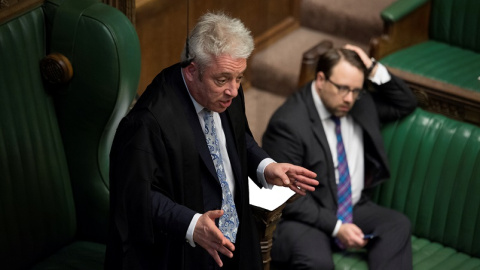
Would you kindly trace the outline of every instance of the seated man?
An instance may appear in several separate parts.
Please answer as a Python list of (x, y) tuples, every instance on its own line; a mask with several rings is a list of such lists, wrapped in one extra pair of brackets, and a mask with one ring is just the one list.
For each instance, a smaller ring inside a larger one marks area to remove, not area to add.
[[(396, 120), (411, 113), (416, 108), (416, 99), (405, 83), (388, 72), (385, 67), (371, 59), (358, 47), (346, 44), (345, 48), (332, 49), (320, 56), (317, 66), (315, 80), (290, 97), (274, 114), (263, 137), (263, 147), (275, 160), (300, 165), (317, 173), (318, 186), (315, 191), (286, 206), (282, 221), (277, 225), (272, 251), (272, 265), (280, 269), (333, 269), (332, 251), (365, 248), (368, 252), (369, 269), (412, 269), (410, 221), (401, 213), (374, 204), (366, 195), (364, 191), (377, 185), (389, 177), (389, 168), (380, 131), (381, 123)], [(369, 84), (368, 92), (362, 89)]]

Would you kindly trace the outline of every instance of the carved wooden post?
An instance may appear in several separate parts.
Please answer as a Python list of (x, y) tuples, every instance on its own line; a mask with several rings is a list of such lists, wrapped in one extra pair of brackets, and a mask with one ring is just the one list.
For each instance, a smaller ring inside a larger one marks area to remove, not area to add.
[(255, 206), (251, 206), (252, 208), (253, 214), (257, 224), (259, 233), (260, 241), (264, 270), (270, 270), (270, 266), (271, 258), (270, 254), (272, 246), (272, 242), (273, 234), (280, 219), (282, 214), (282, 212), (286, 205), (286, 202), (279, 207), (272, 211), (261, 208)]
[(118, 9), (121, 11), (129, 18), (133, 25), (135, 25), (135, 0), (102, 0), (102, 2)]
[(332, 41), (328, 40), (324, 40), (319, 43), (308, 50), (302, 55), (302, 64), (300, 73), (298, 81), (298, 86), (301, 87), (306, 83), (315, 79), (316, 76), (315, 71), (318, 59), (320, 55), (324, 53), (329, 49), (333, 47)]

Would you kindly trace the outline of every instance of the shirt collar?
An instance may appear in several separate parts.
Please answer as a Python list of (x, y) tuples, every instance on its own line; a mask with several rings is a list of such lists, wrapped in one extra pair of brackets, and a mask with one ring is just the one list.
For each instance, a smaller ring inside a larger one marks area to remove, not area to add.
[(197, 114), (198, 114), (205, 108), (197, 102), (192, 96), (185, 81), (183, 73), (181, 68), (181, 70), (180, 70), (182, 77), (183, 81), (187, 90), (187, 92), (189, 95), (192, 101), (195, 108)]
[(311, 85), (311, 89), (313, 100), (321, 121), (323, 121), (328, 119), (331, 117), (331, 113), (326, 109), (316, 89), (315, 85), (315, 81), (313, 81)]

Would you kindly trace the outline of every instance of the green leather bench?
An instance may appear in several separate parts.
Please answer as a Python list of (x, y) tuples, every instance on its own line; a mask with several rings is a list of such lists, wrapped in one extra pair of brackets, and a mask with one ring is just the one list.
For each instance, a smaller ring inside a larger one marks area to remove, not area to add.
[[(31, 1), (11, 1), (10, 14), (0, 9), (0, 269), (103, 269), (103, 264), (108, 226), (109, 204), (108, 177), (109, 150), (117, 124), (126, 112), (136, 93), (140, 70), (140, 51), (138, 37), (130, 21), (118, 10), (102, 3), (90, 0), (71, 0)], [(62, 53), (69, 61), (44, 64), (41, 60), (51, 52)], [(42, 78), (40, 66), (45, 67), (46, 76)], [(73, 72), (62, 72), (70, 67)]]
[[(474, 125), (454, 120), (450, 118), (418, 108), (414, 113), (402, 120), (385, 126), (382, 131), (391, 169), (391, 178), (374, 190), (372, 197), (377, 203), (397, 210), (406, 214), (412, 223), (412, 244), (414, 269), (423, 270), (447, 270), (480, 269), (480, 128)], [(368, 269), (365, 259), (365, 252), (360, 251), (343, 254), (334, 254), (336, 269)]]
[(385, 35), (372, 41), (372, 55), (388, 67), (391, 71), (405, 80), (417, 94), (421, 106), (429, 110), (448, 115), (453, 118), (480, 125), (480, 22), (479, 18), (480, 8), (480, 0), (398, 0), (382, 11), (381, 16), (385, 25)]

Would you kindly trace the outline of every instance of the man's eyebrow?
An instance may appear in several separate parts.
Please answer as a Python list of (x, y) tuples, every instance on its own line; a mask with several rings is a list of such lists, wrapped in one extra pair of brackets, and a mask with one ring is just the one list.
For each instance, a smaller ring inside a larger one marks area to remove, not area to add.
[(341, 87), (347, 87), (349, 89), (354, 90), (361, 89), (359, 90), (363, 89), (363, 86), (359, 87), (351, 87), (345, 84), (337, 84)]
[[(226, 72), (222, 72), (217, 74), (213, 75), (216, 77), (234, 77), (233, 74), (234, 73)], [(241, 76), (245, 75), (244, 74), (244, 72), (239, 73), (236, 77)]]

